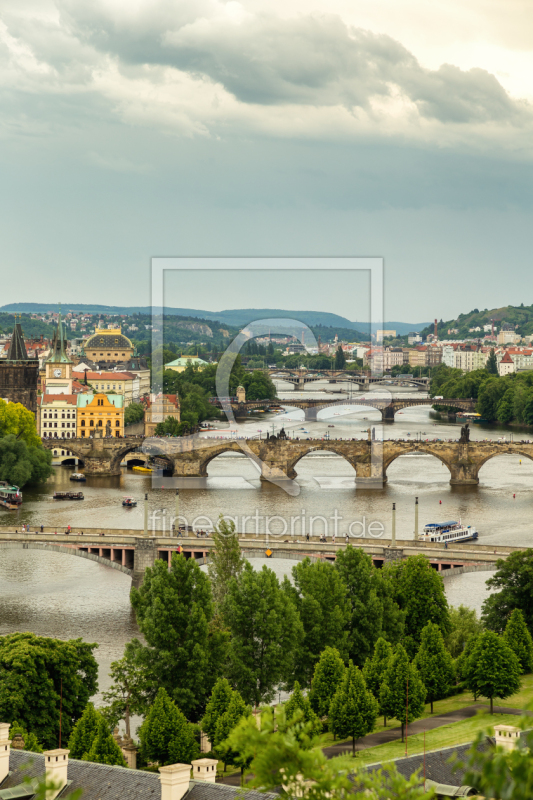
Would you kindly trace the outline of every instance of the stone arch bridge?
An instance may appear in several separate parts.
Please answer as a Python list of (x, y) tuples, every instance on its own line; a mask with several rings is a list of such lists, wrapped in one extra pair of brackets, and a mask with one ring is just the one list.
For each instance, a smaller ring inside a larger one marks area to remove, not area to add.
[[(426, 377), (417, 378), (405, 375), (391, 376), (376, 376), (365, 373), (358, 373), (351, 370), (316, 370), (280, 368), (269, 368), (266, 372), (273, 378), (279, 377), (299, 388), (303, 388), (306, 384), (327, 380), (331, 383), (342, 382), (350, 382), (365, 388), (373, 384), (403, 385), (407, 384), (425, 390), (429, 387), (430, 379)], [(253, 368), (245, 371), (254, 372)]]

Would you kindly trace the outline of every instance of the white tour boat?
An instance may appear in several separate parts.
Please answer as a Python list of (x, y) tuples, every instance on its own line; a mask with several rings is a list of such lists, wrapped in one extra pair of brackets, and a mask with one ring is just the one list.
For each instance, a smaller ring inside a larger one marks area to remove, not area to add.
[(419, 540), (435, 542), (448, 542), (446, 543), (474, 540), (478, 539), (478, 533), (475, 527), (471, 526), (466, 526), (460, 521), (444, 521), (446, 522), (429, 523), (424, 526), (423, 532), (419, 534)]

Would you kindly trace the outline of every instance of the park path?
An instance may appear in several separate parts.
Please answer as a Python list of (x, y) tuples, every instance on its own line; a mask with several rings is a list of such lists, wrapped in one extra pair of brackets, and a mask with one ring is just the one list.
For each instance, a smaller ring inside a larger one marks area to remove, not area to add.
[[(418, 720), (408, 725), (408, 736), (431, 730), (476, 716), (479, 712), (488, 709), (489, 705), (481, 704), (470, 706)], [(355, 747), (356, 751), (364, 750), (401, 739), (401, 726), (366, 735), (357, 741)], [(352, 753), (352, 742), (348, 740), (323, 748), (323, 751), (327, 758), (331, 758), (341, 755)], [(520, 716), (525, 712), (521, 709), (494, 706), (494, 714), (506, 714)], [(217, 782), (236, 786), (240, 786), (240, 774), (233, 774), (218, 780)]]

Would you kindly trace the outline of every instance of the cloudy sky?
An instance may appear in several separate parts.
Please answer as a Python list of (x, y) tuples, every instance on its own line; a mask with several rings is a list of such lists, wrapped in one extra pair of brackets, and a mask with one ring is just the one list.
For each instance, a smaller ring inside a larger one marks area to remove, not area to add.
[[(336, 255), (383, 256), (386, 264), (386, 318), (410, 321), (452, 316), (472, 308), (533, 301), (531, 284), (533, 104), (532, 6), (529, 0), (327, 0), (52, 0), (3, 0), (0, 15), (0, 126), (2, 303), (29, 300), (142, 304), (149, 303), (151, 256)], [(170, 291), (169, 304), (215, 309), (228, 305), (224, 296), (190, 273)], [(287, 280), (278, 282), (280, 307), (298, 308), (317, 301)], [(351, 296), (340, 287), (324, 298), (323, 309), (350, 316)], [(252, 285), (246, 297), (234, 293), (238, 305), (261, 306)]]

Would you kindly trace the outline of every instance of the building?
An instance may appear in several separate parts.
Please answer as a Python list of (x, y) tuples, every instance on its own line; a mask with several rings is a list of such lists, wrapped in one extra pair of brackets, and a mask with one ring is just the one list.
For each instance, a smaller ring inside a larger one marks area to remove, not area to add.
[(245, 388), (241, 385), (239, 385), (236, 390), (236, 394), (237, 402), (240, 403), (245, 403), (246, 401), (246, 392)]
[(514, 330), (510, 329), (506, 329), (502, 328), (498, 334), (497, 339), (497, 344), (500, 345), (510, 344), (514, 344), (518, 343), (521, 339), (520, 335), (516, 334)]
[(416, 332), (410, 332), (408, 335), (408, 344), (410, 345), (414, 345), (418, 343), (422, 342), (422, 337)]
[(516, 368), (512, 358), (507, 351), (500, 361), (498, 365), (498, 371), (500, 376), (502, 376), (516, 372)]
[(85, 357), (94, 362), (116, 363), (131, 359), (134, 354), (134, 348), (132, 343), (127, 337), (123, 335), (120, 327), (104, 328), (97, 327), (93, 335), (88, 338), (84, 346), (84, 351)]
[(144, 420), (145, 426), (145, 436), (151, 436), (155, 435), (155, 430), (158, 423), (163, 422), (169, 418), (173, 418), (180, 422), (181, 418), (179, 395), (165, 395), (161, 394), (155, 395), (151, 394), (145, 401), (145, 407), (146, 407)]
[(111, 374), (117, 372), (134, 374), (138, 379), (138, 397), (133, 391), (133, 402), (138, 402), (150, 393), (151, 383), (151, 376), (146, 359), (135, 355), (130, 361), (116, 363), (111, 370), (110, 365), (103, 362), (94, 362), (85, 358), (76, 365), (75, 371), (79, 376), (86, 371), (97, 373), (104, 372)]
[(418, 346), (409, 351), (409, 365), (413, 367), (432, 367), (442, 363), (442, 348), (428, 345), (429, 346)]
[(72, 394), (73, 373), (73, 366), (72, 362), (66, 353), (66, 339), (64, 332), (63, 324), (59, 315), (57, 327), (52, 342), (49, 355), (44, 365), (45, 372), (44, 379), (44, 388), (43, 392), (49, 395), (58, 394)]
[(385, 338), (389, 337), (396, 338), (396, 330), (382, 330), (380, 329), (376, 331), (376, 343), (382, 342)]
[(37, 432), (43, 438), (60, 438), (65, 439), (76, 438), (77, 428), (77, 404), (78, 394), (43, 394), (38, 399)]
[(14, 328), (6, 358), (0, 359), (0, 397), (8, 402), (19, 403), (35, 414), (37, 410), (37, 398), (39, 375), (39, 358), (29, 358), (26, 349), (21, 324), (15, 320)]
[(455, 344), (445, 344), (442, 348), (442, 362), (447, 366), (454, 368), (460, 369), (466, 372), (484, 368), (490, 351), (487, 347), (483, 349), (476, 345), (453, 343)]
[(79, 438), (89, 437), (96, 427), (102, 429), (105, 436), (122, 437), (124, 433), (124, 400), (122, 395), (114, 394), (98, 393), (94, 394), (77, 394), (77, 434)]
[(91, 384), (92, 389), (101, 392), (121, 394), (124, 398), (124, 408), (134, 402), (138, 402), (140, 398), (140, 380), (138, 375), (134, 373), (124, 372), (97, 372), (85, 369), (81, 372), (77, 370), (73, 373), (75, 378), (81, 383), (86, 383)]
[(187, 367), (190, 364), (194, 367), (202, 369), (209, 364), (196, 355), (182, 355), (177, 359), (164, 365), (164, 368), (178, 372), (183, 372)]

